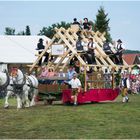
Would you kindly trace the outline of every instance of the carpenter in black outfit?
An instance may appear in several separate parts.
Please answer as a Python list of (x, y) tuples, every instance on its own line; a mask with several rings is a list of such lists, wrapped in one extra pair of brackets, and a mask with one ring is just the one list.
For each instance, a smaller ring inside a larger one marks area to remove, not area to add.
[(77, 20), (77, 18), (74, 18), (73, 21), (73, 23), (71, 24), (75, 25), (79, 25), (80, 27), (80, 24)]
[[(43, 40), (44, 39), (40, 38), (38, 44), (37, 45), (37, 49), (35, 49), (39, 51), (38, 52), (40, 55), (45, 48), (45, 46), (43, 44)], [(48, 54), (46, 51), (45, 56), (44, 62), (47, 63), (48, 63), (49, 52)], [(38, 65), (41, 66), (42, 62), (42, 57), (39, 61)]]
[(83, 29), (90, 30), (91, 29), (91, 25), (88, 21), (88, 18), (84, 18), (83, 27)]
[(116, 45), (117, 49), (116, 47), (117, 51), (115, 54), (118, 58), (119, 60), (119, 64), (123, 64), (122, 56), (125, 49), (123, 43), (122, 45), (122, 41), (119, 39), (117, 42), (117, 47)]
[(89, 38), (89, 41), (87, 47), (88, 47), (88, 51), (87, 51), (86, 55), (85, 55), (88, 62), (88, 64), (96, 64), (95, 56), (95, 52), (94, 51), (96, 47), (94, 41), (93, 43), (93, 38)]

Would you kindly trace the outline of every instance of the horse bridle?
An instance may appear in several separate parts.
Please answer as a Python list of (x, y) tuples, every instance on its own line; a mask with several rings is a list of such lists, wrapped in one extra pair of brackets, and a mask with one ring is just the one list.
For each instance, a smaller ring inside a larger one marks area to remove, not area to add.
[[(14, 76), (10, 76), (12, 77), (13, 84), (11, 84), (9, 85), (13, 87), (13, 91), (14, 93), (18, 93), (18, 94), (22, 93), (23, 89), (23, 85), (24, 86), (26, 82), (26, 78), (24, 74), (22, 73), (23, 74), (23, 78), (20, 79), (16, 79), (18, 78), (18, 74), (17, 74), (13, 77)], [(23, 80), (22, 84), (17, 84), (17, 82), (21, 80), (22, 79), (23, 79)], [(14, 77), (16, 80), (16, 81), (13, 79)]]

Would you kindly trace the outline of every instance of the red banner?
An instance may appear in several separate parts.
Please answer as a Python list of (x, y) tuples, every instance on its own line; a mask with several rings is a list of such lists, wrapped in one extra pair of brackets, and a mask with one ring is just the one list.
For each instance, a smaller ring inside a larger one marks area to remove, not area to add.
[[(78, 95), (78, 103), (94, 102), (109, 101), (113, 101), (119, 94), (119, 89), (90, 89), (89, 91), (85, 92), (80, 92)], [(71, 97), (71, 91), (69, 88), (68, 90), (64, 90), (63, 92), (62, 99), (63, 103), (72, 102)]]

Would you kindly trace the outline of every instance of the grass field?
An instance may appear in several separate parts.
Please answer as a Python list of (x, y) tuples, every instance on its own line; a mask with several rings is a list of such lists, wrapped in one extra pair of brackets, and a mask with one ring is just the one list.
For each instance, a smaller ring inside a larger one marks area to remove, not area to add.
[(130, 102), (125, 104), (121, 102), (121, 96), (118, 97), (116, 101), (112, 102), (108, 102), (92, 104), (86, 104), (75, 107), (73, 106), (65, 106), (61, 104), (43, 105), (43, 102), (38, 104), (37, 106), (25, 109), (17, 110), (15, 102), (11, 98), (12, 106), (8, 109), (4, 109), (3, 106), (4, 100), (0, 99), (0, 139), (14, 139), (12, 138), (23, 139), (64, 139), (140, 139), (140, 95), (129, 95), (130, 99)]

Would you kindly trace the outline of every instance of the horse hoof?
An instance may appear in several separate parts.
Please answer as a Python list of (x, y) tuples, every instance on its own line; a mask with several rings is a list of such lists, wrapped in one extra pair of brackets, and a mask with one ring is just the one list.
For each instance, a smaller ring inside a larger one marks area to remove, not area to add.
[(17, 109), (21, 109), (23, 107), (17, 107)]
[(35, 103), (31, 103), (30, 106), (35, 106), (36, 104)]
[(10, 108), (9, 107), (9, 105), (7, 104), (3, 107), (6, 109)]

